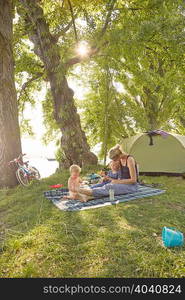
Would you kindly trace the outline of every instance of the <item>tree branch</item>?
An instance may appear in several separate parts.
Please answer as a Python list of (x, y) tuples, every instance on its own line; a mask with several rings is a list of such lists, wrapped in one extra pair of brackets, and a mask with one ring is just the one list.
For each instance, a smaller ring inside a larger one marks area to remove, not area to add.
[(58, 60), (55, 65), (54, 63), (53, 65), (53, 60), (49, 59), (48, 58), (48, 54), (49, 56), (52, 51), (52, 56), (59, 59), (59, 55), (57, 45), (56, 46), (57, 43), (50, 31), (49, 26), (44, 17), (44, 15), (42, 7), (38, 5), (39, 0), (31, 0), (33, 1), (25, 0), (19, 0), (22, 4), (23, 9), (24, 7), (24, 12), (20, 13), (24, 16), (25, 22), (26, 25), (29, 26), (29, 32), (28, 30), (29, 39), (33, 42), (34, 46), (34, 50), (35, 54), (37, 54), (44, 64), (44, 67), (47, 72), (50, 72), (54, 70), (58, 64)]
[[(142, 101), (140, 102), (135, 95), (133, 98), (135, 102), (139, 107), (144, 107), (142, 105), (144, 103)], [(142, 104), (141, 104), (141, 103), (142, 103)]]
[(62, 0), (62, 4), (61, 8), (65, 7), (64, 6), (64, 0)]
[(26, 82), (23, 84), (19, 94), (18, 100), (18, 104), (20, 99), (20, 98), (25, 91), (26, 93), (26, 90), (29, 86), (31, 83), (32, 82), (42, 77), (44, 73), (38, 72), (39, 73), (35, 73), (37, 74), (31, 78)]
[(108, 27), (111, 17), (112, 12), (115, 4), (117, 0), (112, 0), (112, 4), (111, 2), (110, 7), (107, 14), (106, 18), (105, 23), (101, 31), (99, 38), (101, 39), (105, 33)]
[(133, 8), (135, 7), (129, 7), (128, 10), (136, 11), (139, 10), (146, 10), (148, 8), (139, 7), (135, 8), (137, 7)]
[[(59, 38), (63, 35), (70, 29), (73, 24), (74, 27), (74, 21), (76, 18), (80, 10), (79, 10), (74, 14), (73, 15), (72, 20), (68, 23), (69, 24), (64, 27), (64, 28), (60, 30), (59, 28), (58, 32), (59, 33), (57, 33), (54, 35), (53, 35), (57, 42)], [(76, 27), (75, 28), (76, 30)]]
[(63, 35), (69, 30), (73, 23), (72, 19), (68, 24), (69, 25), (65, 25), (67, 26), (62, 29), (57, 32), (59, 33), (57, 33), (54, 35), (53, 35), (57, 42), (59, 38)]
[(75, 19), (73, 11), (73, 8), (70, 0), (68, 0), (68, 2), (71, 14), (73, 27), (74, 29), (74, 31), (76, 42), (78, 42), (77, 29), (76, 31)]
[(129, 10), (133, 11), (144, 10), (148, 10), (153, 8), (143, 7), (128, 7), (123, 5), (122, 7), (115, 7), (114, 10), (117, 11), (124, 11)]

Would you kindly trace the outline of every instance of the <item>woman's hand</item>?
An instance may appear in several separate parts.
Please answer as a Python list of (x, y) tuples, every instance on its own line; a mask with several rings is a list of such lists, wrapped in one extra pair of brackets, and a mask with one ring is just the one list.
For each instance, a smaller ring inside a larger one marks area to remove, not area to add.
[(106, 181), (107, 181), (111, 179), (107, 176), (106, 176), (104, 177), (103, 178), (103, 182)]
[(100, 176), (104, 177), (105, 175), (105, 171), (100, 171), (99, 174)]

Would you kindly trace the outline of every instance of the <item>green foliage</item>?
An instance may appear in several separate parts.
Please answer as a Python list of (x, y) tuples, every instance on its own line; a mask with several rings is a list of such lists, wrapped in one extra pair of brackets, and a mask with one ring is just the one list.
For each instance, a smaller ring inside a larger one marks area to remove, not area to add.
[[(101, 33), (106, 23), (106, 18), (112, 1), (103, 0), (90, 2), (78, 0), (79, 1), (71, 1), (74, 15), (78, 42), (84, 40), (88, 42), (90, 46), (95, 45), (100, 46), (100, 50), (95, 56), (91, 57), (91, 64), (87, 58), (82, 65), (80, 73), (71, 67), (67, 74), (78, 77), (84, 87), (89, 90), (83, 103), (82, 99), (77, 103), (85, 131), (91, 145), (98, 143), (102, 144), (100, 156), (104, 157), (108, 148), (118, 141), (121, 137), (131, 135), (138, 131), (143, 131), (160, 128), (166, 130), (173, 131), (183, 134), (185, 130), (183, 116), (185, 111), (184, 96), (184, 75), (185, 65), (184, 60), (185, 46), (184, 42), (185, 32), (184, 1), (139, 0), (135, 1), (116, 1), (109, 23), (102, 38), (100, 40)], [(47, 74), (45, 74), (40, 60), (33, 52), (33, 46), (28, 40), (28, 33), (24, 27), (24, 19), (22, 15), (14, 26), (14, 48), (16, 67), (16, 81), (18, 85), (17, 91), (20, 95), (19, 104), (20, 111), (23, 111), (26, 101), (34, 104), (35, 100), (33, 96), (34, 92), (40, 89), (43, 79), (47, 79)], [(72, 17), (68, 1), (59, 1), (43, 0), (39, 2), (44, 11), (44, 16), (49, 26), (51, 34), (59, 39), (51, 51), (59, 50), (62, 62), (56, 67), (56, 72), (59, 79), (65, 72), (64, 63), (72, 57), (77, 55), (76, 50), (77, 43), (72, 22)], [(59, 132), (53, 117), (52, 98), (50, 97), (43, 103), (44, 115), (44, 122), (46, 126), (46, 132), (44, 138), (45, 142), (56, 138)], [(27, 78), (30, 82), (22, 94), (21, 88)], [(30, 80), (36, 73), (43, 73), (42, 77), (32, 81)], [(65, 108), (59, 113), (64, 119), (69, 117), (65, 112)], [(106, 45), (102, 47), (105, 41)]]
[(28, 119), (22, 119), (20, 123), (20, 128), (22, 137), (23, 135), (26, 136), (24, 135), (32, 136), (33, 138), (34, 134), (34, 131), (33, 133), (32, 126), (30, 124), (30, 120)]
[[(92, 69), (90, 70), (88, 76), (90, 78), (88, 83), (86, 78), (84, 83), (88, 84), (91, 92), (86, 95), (84, 100), (79, 102), (79, 106), (82, 110), (82, 123), (86, 132), (90, 145), (94, 146), (99, 143), (101, 143), (101, 149), (99, 155), (101, 159), (106, 157), (109, 148), (113, 146), (117, 142), (124, 136), (128, 136), (128, 134), (133, 132), (132, 126), (132, 122), (127, 116), (127, 111), (124, 106), (123, 101), (116, 89), (114, 80), (115, 76), (113, 70), (109, 68), (108, 64), (105, 64), (102, 60), (92, 65)], [(93, 82), (91, 78), (94, 78)]]
[(28, 39), (27, 33), (24, 27), (24, 23), (22, 18), (20, 18), (16, 13), (16, 17), (19, 20), (14, 23), (13, 32), (13, 45), (15, 64), (15, 78), (16, 86), (18, 101), (18, 107), (19, 111), (20, 123), (21, 134), (24, 135), (33, 136), (34, 134), (29, 119), (25, 119), (24, 112), (28, 104), (34, 107), (37, 103), (37, 93), (35, 92), (41, 91), (43, 83), (44, 74), (42, 65), (38, 59), (32, 51), (32, 46)]
[(168, 1), (143, 1), (141, 7), (138, 5), (134, 11), (132, 3), (125, 9), (121, 11), (120, 16), (123, 20), (122, 24), (118, 23), (117, 28), (110, 33), (110, 47), (107, 53), (114, 69), (117, 71), (117, 80), (121, 82), (125, 89), (123, 96), (129, 111), (136, 123), (136, 128), (140, 130), (144, 128), (148, 130), (159, 128), (165, 129), (170, 127), (169, 120), (177, 125), (178, 121), (174, 116), (175, 112), (179, 109), (179, 105), (183, 98), (184, 92), (182, 89), (184, 85), (183, 79), (184, 67), (184, 52), (185, 48), (184, 41), (184, 31), (185, 19), (180, 6), (180, 2)]
[(55, 154), (55, 157), (58, 162), (61, 162), (63, 159), (63, 154), (61, 148), (58, 148)]
[[(137, 132), (162, 128), (162, 129), (179, 133), (183, 135), (185, 131), (184, 127), (185, 121), (182, 116), (184, 115), (184, 72), (185, 68), (184, 59), (185, 44), (184, 43), (184, 30), (185, 20), (183, 12), (183, 1), (125, 1), (124, 5), (118, 0), (116, 9), (118, 13), (117, 18), (114, 24), (107, 32), (107, 38), (109, 42), (109, 46), (102, 49), (100, 54), (95, 59), (96, 63), (92, 64), (90, 69), (86, 71), (85, 86), (88, 77), (91, 92), (86, 96), (85, 101), (81, 105), (84, 109), (84, 127), (89, 137), (90, 141), (93, 145), (98, 142), (102, 143), (102, 153), (104, 148), (105, 127), (109, 133), (109, 137), (107, 141), (108, 147), (118, 141), (120, 137), (130, 135)], [(113, 94), (108, 90), (109, 97), (107, 106), (107, 98), (101, 90), (108, 91), (107, 85), (105, 82), (105, 78), (109, 81), (106, 68), (110, 70)], [(106, 128), (104, 120), (108, 115), (108, 122)], [(121, 90), (119, 87), (121, 83)]]

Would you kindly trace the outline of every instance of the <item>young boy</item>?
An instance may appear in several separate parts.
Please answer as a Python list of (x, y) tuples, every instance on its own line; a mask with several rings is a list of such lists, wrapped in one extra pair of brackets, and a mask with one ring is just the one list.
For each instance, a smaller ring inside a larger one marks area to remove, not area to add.
[(109, 165), (109, 167), (112, 169), (106, 173), (102, 171), (101, 174), (102, 178), (101, 182), (91, 186), (92, 190), (94, 188), (105, 186), (103, 185), (110, 183), (112, 179), (118, 179), (118, 172), (120, 168), (120, 164), (119, 161), (111, 161)]

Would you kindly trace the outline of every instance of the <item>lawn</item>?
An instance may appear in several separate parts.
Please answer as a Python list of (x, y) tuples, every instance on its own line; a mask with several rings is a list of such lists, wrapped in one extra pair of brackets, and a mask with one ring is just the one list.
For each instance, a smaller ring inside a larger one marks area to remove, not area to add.
[(50, 184), (62, 183), (66, 184), (68, 176), (67, 172), (55, 174), (48, 178), (42, 180), (38, 183), (33, 183), (27, 188), (19, 186), (14, 189), (5, 189), (0, 191), (0, 277), (99, 277), (126, 277), (130, 278), (175, 277), (179, 278), (185, 276), (185, 247), (177, 248), (165, 248), (161, 241), (161, 234), (163, 226), (172, 226), (185, 233), (185, 224), (184, 220), (185, 210), (185, 181), (180, 177), (143, 177), (146, 183), (162, 183), (166, 193), (157, 196), (135, 200), (117, 205), (76, 212), (69, 212), (61, 211), (48, 200), (43, 197), (43, 191), (47, 191)]

